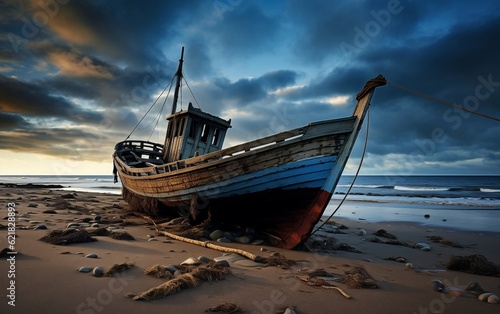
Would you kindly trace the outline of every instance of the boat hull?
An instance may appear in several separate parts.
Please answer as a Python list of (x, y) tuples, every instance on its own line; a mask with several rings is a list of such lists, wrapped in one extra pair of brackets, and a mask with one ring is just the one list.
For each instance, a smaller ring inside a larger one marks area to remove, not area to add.
[[(119, 172), (123, 185), (138, 197), (152, 198), (161, 202), (163, 206), (185, 213), (190, 213), (198, 219), (202, 219), (210, 215), (211, 220), (258, 230), (270, 236), (275, 246), (290, 249), (298, 245), (310, 231), (320, 218), (330, 199), (333, 191), (325, 190), (324, 186), (337, 164), (338, 157), (350, 133), (341, 132), (333, 134), (323, 134), (300, 141), (285, 143), (226, 159), (187, 169), (183, 172), (176, 171), (172, 174), (163, 174), (144, 176), (132, 176)], [(193, 213), (193, 196), (196, 196), (196, 212)]]

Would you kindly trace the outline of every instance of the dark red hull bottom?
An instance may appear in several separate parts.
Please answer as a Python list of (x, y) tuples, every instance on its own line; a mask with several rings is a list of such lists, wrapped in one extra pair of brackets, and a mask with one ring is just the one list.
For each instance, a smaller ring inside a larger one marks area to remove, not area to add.
[(227, 225), (238, 226), (244, 229), (249, 228), (268, 234), (273, 244), (281, 248), (292, 249), (305, 240), (319, 220), (330, 200), (331, 194), (320, 189), (305, 188), (289, 190), (275, 189), (262, 192), (216, 199), (205, 199), (200, 195), (197, 201), (197, 210), (204, 219), (207, 212), (211, 221)]

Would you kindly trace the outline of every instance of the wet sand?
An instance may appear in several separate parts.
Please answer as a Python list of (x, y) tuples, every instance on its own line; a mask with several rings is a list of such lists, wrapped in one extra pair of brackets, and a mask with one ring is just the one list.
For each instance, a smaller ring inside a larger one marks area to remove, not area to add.
[[(328, 225), (315, 235), (360, 252), (326, 248), (321, 252), (278, 249), (264, 244), (214, 243), (228, 247), (238, 248), (263, 257), (268, 257), (274, 252), (279, 252), (289, 259), (298, 262), (289, 269), (274, 267), (242, 260), (230, 264), (231, 274), (219, 281), (203, 282), (197, 287), (190, 288), (154, 301), (135, 301), (125, 295), (135, 295), (167, 281), (143, 274), (144, 270), (153, 265), (177, 265), (191, 257), (204, 256), (211, 259), (223, 256), (222, 252), (157, 235), (155, 240), (148, 240), (155, 235), (155, 229), (147, 220), (126, 213), (127, 204), (117, 195), (78, 192), (71, 198), (69, 191), (0, 186), (1, 225), (8, 227), (8, 204), (15, 202), (16, 217), (14, 278), (10, 278), (13, 263), (8, 260), (11, 255), (0, 259), (0, 281), (3, 293), (0, 297), (0, 313), (54, 312), (59, 313), (200, 313), (223, 302), (232, 302), (246, 313), (284, 313), (287, 307), (301, 313), (499, 313), (500, 305), (481, 302), (477, 299), (436, 292), (431, 284), (432, 280), (440, 280), (446, 285), (461, 289), (471, 282), (478, 282), (484, 289), (500, 295), (500, 277), (484, 276), (457, 271), (446, 270), (446, 265), (452, 256), (480, 254), (496, 264), (500, 264), (500, 254), (498, 247), (500, 232), (470, 232), (447, 228), (423, 226), (417, 223), (397, 222), (375, 222), (334, 218), (335, 222), (349, 229), (339, 229)], [(117, 227), (133, 236), (136, 240), (120, 240), (105, 236), (94, 236), (97, 241), (60, 246), (38, 240), (52, 230), (63, 230), (71, 223), (80, 223), (80, 230), (87, 226), (95, 222), (101, 227)], [(298, 279), (299, 271), (321, 269), (340, 278), (356, 266), (363, 266), (379, 287), (378, 289), (356, 289), (336, 281), (330, 282), (350, 295), (349, 300), (335, 290), (309, 285)], [(111, 277), (97, 277), (77, 271), (81, 267), (109, 269), (113, 264), (132, 263), (133, 268)], [(408, 246), (371, 242), (374, 237), (387, 243), (390, 239), (372, 234), (381, 229), (385, 230), (403, 244), (427, 243), (432, 249), (425, 251)], [(456, 244), (462, 244), (463, 248), (432, 242), (430, 236), (439, 236)], [(0, 249), (8, 247), (8, 228), (1, 228)], [(11, 299), (6, 295), (15, 290), (15, 307), (8, 304)], [(89, 253), (95, 253), (98, 258), (85, 258)], [(33, 230), (38, 225), (45, 225), (47, 229)], [(405, 263), (413, 263), (414, 269), (407, 268)], [(14, 289), (10, 289), (10, 280), (15, 280)], [(100, 216), (100, 220), (94, 222), (96, 216)]]

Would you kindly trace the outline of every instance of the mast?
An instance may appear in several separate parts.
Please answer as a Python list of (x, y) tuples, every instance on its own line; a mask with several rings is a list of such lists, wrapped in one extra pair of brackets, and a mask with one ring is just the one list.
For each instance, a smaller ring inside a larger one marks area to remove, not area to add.
[(176, 84), (174, 94), (171, 114), (175, 114), (177, 105), (179, 91), (182, 77), (183, 56), (184, 54), (184, 47), (182, 47), (181, 54), (177, 71), (175, 75), (176, 77)]

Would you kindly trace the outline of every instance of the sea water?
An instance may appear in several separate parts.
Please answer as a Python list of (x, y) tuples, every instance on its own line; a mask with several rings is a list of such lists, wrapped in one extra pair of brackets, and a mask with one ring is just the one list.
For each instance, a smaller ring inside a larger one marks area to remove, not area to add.
[(20, 176), (0, 176), (0, 183), (27, 184), (61, 185), (63, 190), (81, 192), (93, 192), (100, 193), (121, 194), (121, 183), (114, 183), (113, 175), (66, 175), (62, 176), (40, 175), (37, 176), (33, 175), (28, 175), (24, 176), (18, 175)]
[[(444, 226), (474, 231), (487, 231), (500, 232), (500, 176), (358, 176), (353, 184), (353, 176), (343, 175), (324, 214), (329, 215), (336, 211), (334, 217), (340, 217), (352, 219), (365, 219), (369, 221), (406, 221), (417, 222), (428, 225)], [(72, 191), (121, 194), (121, 184), (113, 182), (113, 175), (38, 176), (0, 176), (0, 183), (30, 184), (57, 184), (63, 186), (62, 190)], [(345, 197), (348, 192), (345, 200), (337, 210), (338, 205)], [(424, 217), (429, 214), (429, 218)]]
[[(330, 203), (326, 210), (324, 215), (330, 215), (336, 210), (334, 217), (339, 217), (351, 219), (363, 219), (374, 222), (387, 221), (404, 221), (417, 222), (425, 225), (454, 228), (472, 231), (481, 231), (500, 232), (500, 176), (358, 176), (353, 184), (354, 176), (342, 176)], [(338, 205), (345, 199), (344, 203), (337, 209)]]

